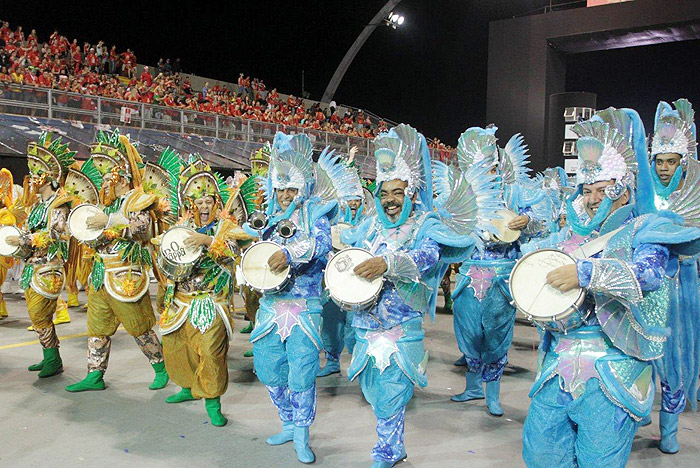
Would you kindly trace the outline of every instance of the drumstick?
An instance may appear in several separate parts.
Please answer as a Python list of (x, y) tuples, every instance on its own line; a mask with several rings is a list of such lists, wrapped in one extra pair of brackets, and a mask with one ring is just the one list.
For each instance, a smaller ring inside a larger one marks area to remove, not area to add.
[(541, 293), (545, 287), (549, 283), (545, 282), (544, 282), (542, 286), (537, 293), (535, 297), (529, 307), (528, 310), (531, 310), (537, 301)]

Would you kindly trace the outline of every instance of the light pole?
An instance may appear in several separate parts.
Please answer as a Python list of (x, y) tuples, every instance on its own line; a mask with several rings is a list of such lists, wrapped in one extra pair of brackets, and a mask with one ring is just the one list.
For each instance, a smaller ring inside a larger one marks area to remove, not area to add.
[(360, 34), (346, 53), (333, 75), (322, 97), (321, 102), (328, 103), (331, 101), (341, 80), (355, 57), (368, 38), (378, 25), (383, 24), (394, 29), (403, 23), (404, 19), (401, 15), (392, 12), (395, 6), (399, 4), (401, 0), (389, 0), (363, 29)]

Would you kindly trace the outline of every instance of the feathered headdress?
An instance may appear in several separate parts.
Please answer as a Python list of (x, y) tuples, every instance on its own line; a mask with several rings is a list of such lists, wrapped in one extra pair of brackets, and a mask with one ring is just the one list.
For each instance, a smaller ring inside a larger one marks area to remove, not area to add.
[(498, 149), (496, 143), (497, 139), (495, 135), (497, 128), (496, 126), (485, 129), (478, 127), (472, 127), (466, 130), (459, 138), (457, 148), (457, 159), (459, 167), (462, 171), (466, 171), (474, 162), (483, 162), (490, 167), (498, 163)]
[(142, 181), (142, 175), (141, 171), (144, 165), (142, 160), (134, 144), (130, 141), (128, 137), (120, 134), (118, 128), (111, 132), (99, 131), (97, 135), (97, 142), (90, 146), (91, 157), (97, 170), (99, 171), (103, 178), (109, 174), (118, 175), (127, 179), (131, 182), (132, 187), (140, 186)]
[(178, 177), (177, 188), (177, 201), (175, 205), (180, 207), (189, 208), (193, 207), (194, 200), (206, 196), (211, 196), (218, 201), (224, 206), (229, 201), (230, 189), (221, 176), (217, 173), (212, 171), (211, 167), (205, 162), (200, 154), (189, 154), (187, 166)]
[(577, 184), (593, 184), (597, 182), (612, 180), (616, 183), (605, 190), (608, 197), (615, 200), (624, 194), (626, 188), (634, 187), (637, 168), (636, 154), (629, 141), (608, 124), (600, 121), (589, 120), (575, 125), (572, 130), (579, 136), (576, 145), (578, 157), (577, 178)]
[(224, 208), (224, 211), (230, 214), (239, 226), (242, 226), (247, 220), (250, 214), (261, 209), (261, 203), (259, 195), (259, 186), (260, 182), (257, 176), (251, 176), (242, 180), (238, 186), (234, 187), (228, 202)]
[(421, 144), (422, 137), (417, 130), (406, 124), (400, 124), (387, 132), (383, 132), (374, 139), (376, 163), (376, 184), (397, 179), (406, 181), (410, 190), (425, 190), (427, 186), (426, 172), (430, 169), (425, 167), (422, 157)]
[(39, 177), (43, 175), (47, 178), (56, 182), (61, 182), (67, 174), (68, 168), (75, 163), (74, 156), (76, 152), (69, 149), (68, 144), (62, 144), (61, 137), (53, 138), (53, 132), (42, 132), (39, 138), (36, 142), (30, 142), (27, 147), (28, 167), (31, 177)]
[(688, 156), (695, 158), (697, 145), (694, 118), (694, 111), (690, 102), (686, 99), (679, 99), (673, 103), (675, 110), (667, 103), (662, 101), (658, 104), (655, 119), (654, 133), (651, 145), (651, 157), (654, 158), (657, 154), (672, 153), (679, 154), (684, 168), (686, 167)]
[(287, 135), (279, 132), (275, 135), (270, 156), (270, 167), (268, 175), (272, 189), (278, 189), (293, 188), (298, 189), (304, 199), (308, 197), (313, 186), (314, 181), (313, 158), (312, 160), (313, 147), (308, 136), (304, 134)]
[(251, 173), (253, 176), (264, 177), (266, 176), (269, 168), (271, 150), (271, 146), (269, 142), (265, 142), (263, 146), (252, 152), (250, 156), (251, 169)]
[(69, 168), (64, 187), (66, 193), (74, 198), (77, 202), (81, 203), (100, 204), (99, 194), (102, 184), (102, 176), (96, 168), (92, 159), (90, 159), (82, 163), (79, 169)]
[(526, 166), (529, 162), (527, 152), (528, 148), (524, 141), (524, 137), (519, 133), (512, 136), (506, 144), (505, 148), (499, 150), (500, 156), (499, 166), (504, 184), (515, 184), (517, 183), (522, 185), (529, 181), (528, 173), (531, 169)]

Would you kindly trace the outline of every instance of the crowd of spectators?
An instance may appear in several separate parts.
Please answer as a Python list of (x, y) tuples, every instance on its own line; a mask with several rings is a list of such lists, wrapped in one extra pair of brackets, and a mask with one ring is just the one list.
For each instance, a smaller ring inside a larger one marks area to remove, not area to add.
[(434, 159), (437, 159), (445, 163), (450, 163), (454, 158), (456, 154), (455, 149), (450, 146), (445, 144), (439, 139), (436, 137), (428, 142), (428, 145), (431, 150), (431, 154)]
[[(303, 100), (292, 95), (283, 100), (275, 87), (269, 90), (262, 80), (239, 74), (236, 90), (217, 83), (213, 87), (207, 82), (199, 92), (192, 89), (191, 82), (181, 72), (180, 60), (160, 59), (154, 72), (147, 66), (138, 74), (136, 55), (129, 49), (119, 53), (115, 45), (108, 48), (102, 40), (93, 45), (86, 42), (81, 46), (75, 38), (71, 42), (57, 31), (53, 32), (47, 42), (40, 42), (35, 29), (26, 35), (20, 25), (13, 31), (5, 21), (0, 28), (0, 81), (39, 88), (50, 88), (76, 93), (172, 107), (312, 129), (358, 137), (371, 138), (388, 127), (384, 121), (373, 122), (363, 111), (346, 111), (342, 117), (335, 108), (323, 109), (317, 102), (306, 108)], [(62, 94), (57, 100), (71, 101), (71, 97)], [(83, 107), (91, 105), (91, 100), (83, 99)], [(66, 101), (57, 103), (66, 106)]]

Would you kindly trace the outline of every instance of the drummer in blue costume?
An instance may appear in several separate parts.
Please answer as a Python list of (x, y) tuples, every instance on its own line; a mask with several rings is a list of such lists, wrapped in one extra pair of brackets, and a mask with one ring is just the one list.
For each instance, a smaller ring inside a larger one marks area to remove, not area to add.
[[(507, 361), (507, 353), (512, 341), (515, 316), (515, 310), (507, 296), (507, 287), (504, 283), (519, 255), (519, 241), (505, 243), (485, 231), (486, 247), (474, 252), (470, 259), (462, 263), (453, 294), (454, 306), (453, 320), (457, 342), (467, 368), (465, 391), (452, 397), (452, 401), (461, 402), (484, 398), (483, 382), (486, 384), (486, 402), (489, 413), (494, 416), (503, 416), (503, 411), (500, 402), (500, 380)], [(520, 242), (540, 233), (544, 224), (535, 218), (531, 206), (545, 199), (544, 193), (527, 177), (527, 148), (521, 135), (516, 134), (507, 143), (498, 161), (499, 150), (496, 144), (495, 127), (484, 129), (473, 127), (463, 133), (458, 142), (458, 163), (464, 170), (473, 164), (486, 164), (493, 173), (500, 175), (502, 191), (497, 198), (501, 205), (519, 215), (508, 222), (508, 228), (521, 231)]]
[[(671, 331), (663, 358), (655, 362), (660, 377), (662, 393), (660, 419), (660, 450), (665, 453), (676, 453), (679, 449), (677, 437), (679, 415), (683, 412), (689, 400), (693, 411), (697, 405), (695, 399), (700, 360), (698, 348), (700, 333), (700, 301), (698, 297), (698, 258), (680, 256), (676, 276), (677, 284), (671, 291), (672, 297), (668, 313), (668, 326)], [(651, 145), (651, 161), (655, 208), (676, 214), (688, 225), (700, 226), (700, 194), (698, 189), (700, 170), (696, 155), (696, 142), (693, 106), (685, 98), (673, 103), (675, 108), (663, 101), (658, 104), (655, 120), (655, 130)]]
[(587, 291), (584, 305), (568, 319), (563, 330), (551, 322), (541, 335), (539, 371), (530, 394), (532, 401), (523, 431), (523, 457), (528, 467), (575, 466), (625, 466), (640, 420), (649, 414), (653, 401), (652, 360), (662, 357), (669, 332), (665, 326), (669, 300), (669, 281), (665, 275), (671, 260), (681, 251), (689, 253), (700, 235), (700, 230), (674, 224), (672, 219), (651, 214), (634, 218), (635, 203), (631, 203), (635, 186), (635, 174), (638, 170), (636, 207), (641, 213), (648, 209), (651, 181), (648, 165), (638, 165), (638, 161), (647, 161), (643, 126), (635, 111), (608, 109), (589, 121), (575, 125), (578, 158), (577, 191), (567, 200), (567, 227), (541, 242), (532, 242), (521, 249), (525, 252), (540, 247), (556, 247), (568, 254), (605, 233), (612, 233), (598, 252), (572, 265), (556, 268), (547, 275), (547, 282), (556, 289), (567, 291), (580, 287)]
[[(354, 156), (358, 147), (352, 147), (348, 160), (342, 161), (337, 168), (339, 177), (335, 177), (333, 182), (337, 187), (339, 206), (338, 216), (336, 216), (334, 229), (356, 226), (362, 219), (375, 213), (374, 205), (368, 205), (365, 201), (365, 191), (362, 185), (358, 169), (354, 163)], [(326, 298), (322, 313), (322, 339), (326, 362), (325, 366), (320, 369), (318, 376), (323, 377), (340, 372), (340, 356), (344, 347), (346, 347), (351, 354), (354, 346), (354, 332), (351, 327), (352, 320), (354, 315), (352, 311), (347, 312), (342, 310), (331, 300)]]
[[(282, 432), (267, 439), (269, 445), (278, 445), (293, 441), (298, 458), (302, 463), (313, 463), (315, 456), (309, 445), (309, 428), (316, 416), (316, 393), (315, 380), (319, 367), (322, 278), (327, 256), (331, 249), (330, 220), (337, 208), (336, 193), (331, 181), (333, 169), (337, 161), (326, 149), (315, 166), (312, 160), (312, 145), (307, 135), (288, 135), (278, 132), (275, 136), (270, 157), (270, 168), (264, 183), (268, 222), (260, 237), (265, 240), (270, 240), (282, 246), (282, 250), (272, 255), (268, 262), (272, 271), (281, 272), (291, 265), (291, 278), (280, 291), (263, 293), (250, 340), (253, 344), (254, 369), (257, 375), (266, 388), (283, 424)], [(293, 236), (286, 238), (281, 236), (277, 227), (284, 220), (290, 221), (296, 228)], [(259, 234), (247, 224), (243, 227), (252, 234)]]
[(340, 238), (347, 244), (366, 249), (376, 256), (354, 267), (355, 274), (369, 280), (383, 276), (385, 280), (377, 302), (368, 308), (357, 311), (353, 320), (357, 340), (348, 374), (349, 379), (359, 378), (363, 394), (372, 407), (376, 416), (378, 441), (371, 452), (375, 467), (390, 467), (407, 456), (404, 443), (404, 422), (406, 405), (413, 396), (414, 384), (425, 388), (427, 355), (424, 351), (422, 322), (424, 313), (434, 317), (437, 287), (449, 264), (462, 261), (470, 254), (476, 241), (469, 235), (487, 210), (485, 206), (493, 198), (494, 190), (488, 191), (489, 183), (493, 186), (493, 178), (486, 174), (487, 168), (476, 168), (461, 176), (454, 176), (444, 203), (434, 212), (429, 152), (424, 137), (408, 125), (402, 124), (376, 137), (374, 141), (377, 166), (375, 201), (377, 214), (364, 220), (357, 226), (342, 233)]

